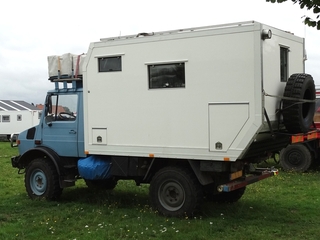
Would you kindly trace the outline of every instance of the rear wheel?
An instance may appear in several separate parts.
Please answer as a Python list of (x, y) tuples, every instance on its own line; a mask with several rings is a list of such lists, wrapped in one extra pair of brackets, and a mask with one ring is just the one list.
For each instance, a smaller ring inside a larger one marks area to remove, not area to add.
[(49, 160), (43, 158), (39, 158), (32, 161), (27, 167), (25, 177), (25, 185), (28, 195), (32, 199), (41, 199), (43, 198), (49, 200), (57, 200), (60, 196), (62, 192), (62, 188), (60, 188), (59, 180), (59, 176), (57, 171), (53, 163)]
[(175, 167), (167, 167), (158, 171), (153, 178), (150, 184), (150, 199), (152, 207), (160, 213), (166, 216), (172, 217), (191, 216), (197, 209), (200, 205), (203, 198), (202, 188), (195, 175), (189, 169), (183, 168), (182, 169)]
[(301, 144), (294, 144), (288, 146), (280, 152), (280, 163), (282, 167), (285, 171), (291, 171), (289, 170), (300, 172), (304, 172), (309, 169), (313, 161), (313, 156), (305, 145)]
[[(287, 99), (283, 99), (283, 109), (282, 111), (284, 124), (287, 130), (291, 133), (307, 132), (309, 130), (313, 120), (315, 109), (315, 102), (300, 102), (293, 100)], [(313, 79), (311, 75), (305, 74), (294, 74), (290, 76), (287, 82), (283, 96), (295, 99), (311, 100), (315, 100), (315, 87)]]

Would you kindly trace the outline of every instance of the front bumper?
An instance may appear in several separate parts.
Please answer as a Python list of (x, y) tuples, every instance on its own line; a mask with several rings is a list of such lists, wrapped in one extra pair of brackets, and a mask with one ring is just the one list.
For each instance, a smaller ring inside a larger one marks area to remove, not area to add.
[(15, 156), (11, 157), (11, 159), (12, 167), (21, 169), (21, 167), (19, 163), (20, 158), (20, 154), (19, 156)]

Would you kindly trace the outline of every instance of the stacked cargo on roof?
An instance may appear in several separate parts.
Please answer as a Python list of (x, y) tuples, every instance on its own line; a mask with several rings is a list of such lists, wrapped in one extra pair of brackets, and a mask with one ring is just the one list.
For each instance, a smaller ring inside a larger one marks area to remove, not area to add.
[(70, 53), (65, 53), (67, 54), (60, 55), (56, 55), (48, 56), (48, 66), (49, 80), (51, 80), (61, 78), (73, 78), (82, 77), (82, 64), (84, 60), (86, 54), (82, 54), (78, 55)]

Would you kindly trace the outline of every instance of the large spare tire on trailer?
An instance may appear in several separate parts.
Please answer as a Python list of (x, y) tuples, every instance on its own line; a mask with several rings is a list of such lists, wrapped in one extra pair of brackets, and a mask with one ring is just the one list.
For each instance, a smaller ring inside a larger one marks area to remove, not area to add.
[[(294, 74), (290, 76), (287, 82), (283, 96), (293, 99), (289, 99), (284, 98), (283, 103), (283, 107), (282, 111), (284, 124), (287, 130), (291, 133), (298, 133), (302, 132), (304, 133), (308, 131), (313, 121), (314, 114), (315, 110), (315, 85), (312, 76), (308, 74)], [(309, 100), (307, 101), (298, 101), (300, 100)]]

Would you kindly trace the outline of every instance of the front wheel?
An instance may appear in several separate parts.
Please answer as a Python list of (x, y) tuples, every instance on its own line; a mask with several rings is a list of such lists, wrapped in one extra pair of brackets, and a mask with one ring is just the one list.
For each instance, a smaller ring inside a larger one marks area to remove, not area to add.
[(150, 199), (152, 207), (160, 213), (166, 216), (172, 217), (191, 216), (200, 205), (203, 198), (202, 188), (195, 175), (189, 169), (183, 168), (171, 167), (167, 167), (158, 171), (153, 178), (150, 184)]
[(32, 199), (41, 199), (43, 198), (49, 200), (55, 200), (59, 198), (62, 192), (62, 188), (60, 188), (59, 180), (59, 176), (57, 171), (53, 163), (49, 160), (43, 158), (39, 158), (32, 161), (28, 166), (26, 170), (25, 179), (25, 185), (28, 195)]

